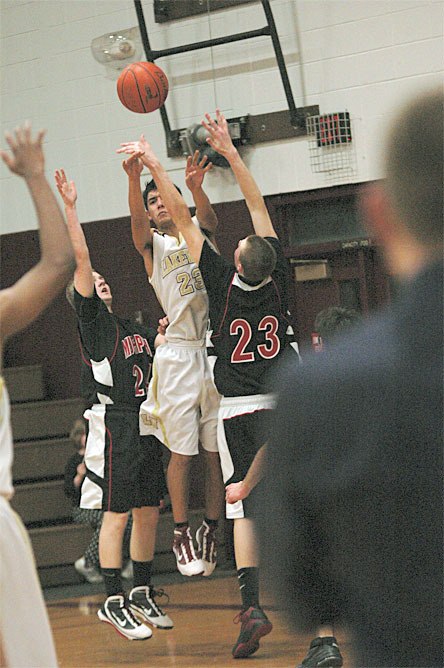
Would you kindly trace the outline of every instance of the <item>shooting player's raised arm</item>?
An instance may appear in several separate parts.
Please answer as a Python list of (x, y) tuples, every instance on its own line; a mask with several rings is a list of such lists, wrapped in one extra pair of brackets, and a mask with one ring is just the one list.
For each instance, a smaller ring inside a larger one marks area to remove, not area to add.
[(130, 212), (132, 236), (134, 245), (137, 251), (142, 255), (146, 245), (151, 243), (151, 232), (148, 215), (145, 209), (144, 203), (140, 186), (140, 178), (143, 168), (143, 164), (138, 153), (133, 153), (131, 156), (123, 161), (122, 166), (128, 177), (128, 200)]
[(143, 168), (143, 164), (140, 159), (141, 153), (135, 152), (128, 158), (123, 161), (122, 166), (128, 177), (128, 202), (130, 211), (132, 239), (135, 248), (143, 258), (146, 271), (148, 276), (152, 276), (152, 236), (153, 232), (150, 225), (149, 218), (145, 207), (140, 185), (140, 178)]
[(136, 153), (140, 155), (140, 159), (149, 169), (155, 182), (164, 204), (170, 214), (173, 221), (179, 232), (184, 236), (191, 256), (194, 261), (198, 263), (204, 240), (204, 238), (198, 227), (196, 227), (192, 221), (188, 207), (182, 196), (175, 187), (164, 168), (155, 154), (151, 146), (146, 140), (142, 134), (139, 141), (123, 143), (117, 153), (126, 153), (132, 155)]

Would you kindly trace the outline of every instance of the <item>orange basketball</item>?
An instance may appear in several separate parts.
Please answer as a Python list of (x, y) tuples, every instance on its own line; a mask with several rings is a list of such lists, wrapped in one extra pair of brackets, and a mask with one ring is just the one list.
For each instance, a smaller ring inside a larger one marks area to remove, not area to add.
[(131, 111), (138, 113), (148, 113), (159, 109), (164, 103), (167, 97), (169, 88), (168, 80), (166, 75), (161, 68), (151, 62), (138, 62), (130, 64), (123, 69), (117, 81), (117, 88), (118, 96), (122, 104)]

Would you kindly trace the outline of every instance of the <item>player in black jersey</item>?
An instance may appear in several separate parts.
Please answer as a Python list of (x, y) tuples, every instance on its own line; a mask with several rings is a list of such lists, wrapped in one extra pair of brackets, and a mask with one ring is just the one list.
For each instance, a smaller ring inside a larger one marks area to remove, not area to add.
[[(151, 573), (160, 503), (165, 490), (161, 445), (154, 437), (140, 437), (139, 432), (139, 406), (145, 396), (151, 370), (155, 341), (160, 335), (154, 330), (112, 314), (112, 293), (104, 278), (92, 269), (88, 248), (76, 211), (77, 192), (73, 181), (69, 182), (62, 170), (55, 172), (56, 184), (64, 202), (68, 228), (77, 262), (72, 293), (72, 302), (77, 315), (83, 364), (83, 390), (92, 406), (84, 413), (89, 425), (85, 461), (87, 472), (82, 488), (81, 507), (102, 509), (104, 513), (99, 542), (99, 556), (107, 597), (97, 616), (110, 624), (123, 636), (130, 639), (147, 639), (153, 633), (140, 619), (160, 628), (172, 628), (173, 623), (155, 602), (156, 593), (151, 584)], [(123, 536), (130, 509), (133, 517), (130, 550), (134, 572), (134, 585), (128, 597), (124, 595), (121, 578)]]
[[(186, 241), (192, 259), (199, 265), (209, 296), (210, 318), (213, 330), (212, 341), (216, 352), (215, 379), (217, 389), (223, 395), (219, 412), (218, 443), (225, 484), (244, 479), (257, 452), (264, 443), (264, 432), (259, 428), (263, 412), (273, 407), (273, 397), (268, 394), (267, 374), (293, 338), (287, 310), (289, 273), (288, 266), (261, 194), (253, 178), (233, 145), (225, 118), (218, 110), (216, 123), (207, 115), (206, 127), (210, 135), (208, 143), (228, 160), (244, 195), (251, 215), (255, 234), (241, 240), (234, 254), (234, 266), (213, 251), (198, 228), (193, 224), (187, 207), (147, 142), (139, 142), (144, 153), (143, 162), (149, 167), (164, 203)], [(253, 499), (260, 489), (260, 483), (246, 500), (227, 505), (227, 517), (234, 519), (234, 536), (235, 554), (242, 599), (242, 609), (238, 617), (241, 624), (240, 636), (233, 648), (234, 658), (245, 658), (258, 650), (260, 638), (271, 631), (273, 626), (259, 605), (258, 557), (252, 513)]]

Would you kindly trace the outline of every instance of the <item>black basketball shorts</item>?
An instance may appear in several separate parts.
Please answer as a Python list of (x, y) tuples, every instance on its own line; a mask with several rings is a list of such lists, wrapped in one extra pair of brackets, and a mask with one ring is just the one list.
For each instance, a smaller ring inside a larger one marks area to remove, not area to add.
[[(224, 482), (226, 485), (244, 479), (259, 449), (265, 444), (266, 425), (266, 415), (274, 406), (274, 397), (270, 395), (254, 395), (241, 397), (223, 397), (220, 404), (218, 424), (218, 443)], [(260, 482), (245, 500), (230, 504), (226, 503), (226, 518), (234, 519), (252, 516), (255, 503), (254, 499), (260, 491)]]
[(88, 423), (88, 433), (85, 456), (87, 475), (83, 483), (80, 507), (102, 509), (103, 511), (126, 512), (133, 508), (148, 506), (157, 507), (165, 492), (165, 481), (162, 457), (162, 444), (153, 436), (139, 436), (139, 417), (137, 412), (121, 410), (103, 405), (95, 405), (83, 414)]

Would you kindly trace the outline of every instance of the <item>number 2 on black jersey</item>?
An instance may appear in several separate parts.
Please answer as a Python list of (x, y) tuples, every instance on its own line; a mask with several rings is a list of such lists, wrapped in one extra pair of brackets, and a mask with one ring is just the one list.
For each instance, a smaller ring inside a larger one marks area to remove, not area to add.
[[(256, 358), (254, 351), (247, 352), (246, 350), (252, 338), (253, 334), (251, 326), (247, 320), (238, 318), (231, 322), (230, 329), (230, 334), (234, 336), (240, 334), (239, 339), (231, 355), (231, 363), (235, 363), (254, 362)], [(281, 343), (277, 334), (279, 325), (279, 321), (275, 316), (267, 315), (260, 322), (258, 326), (258, 331), (265, 331), (265, 342), (257, 345), (257, 352), (263, 359), (270, 359), (276, 356), (279, 352), (281, 347)]]
[(145, 396), (147, 392), (147, 388), (150, 376), (150, 373), (147, 374), (147, 379), (144, 384), (144, 375), (142, 371), (138, 365), (134, 364), (132, 374), (135, 378), (135, 396), (138, 397)]

